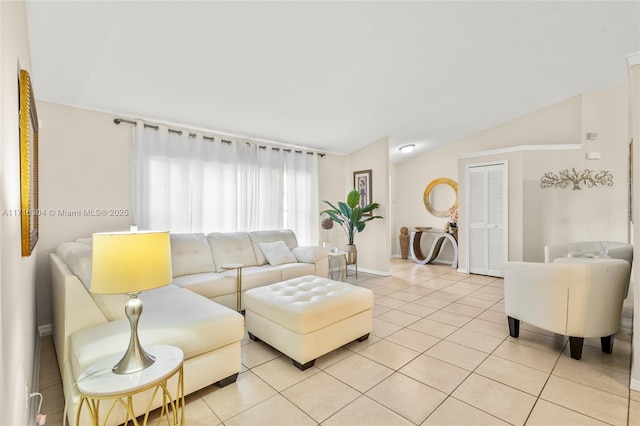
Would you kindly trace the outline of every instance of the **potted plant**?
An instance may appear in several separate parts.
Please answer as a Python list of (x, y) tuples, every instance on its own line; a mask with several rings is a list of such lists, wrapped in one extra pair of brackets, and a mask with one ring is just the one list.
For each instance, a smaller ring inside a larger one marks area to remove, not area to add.
[(370, 213), (381, 206), (377, 203), (372, 203), (363, 207), (360, 206), (360, 193), (354, 188), (347, 196), (346, 202), (339, 202), (337, 207), (332, 203), (325, 201), (331, 208), (321, 212), (321, 214), (327, 214), (333, 222), (340, 224), (344, 230), (348, 239), (348, 243), (346, 247), (347, 261), (350, 265), (356, 263), (357, 257), (357, 251), (354, 242), (355, 233), (364, 231), (367, 222), (379, 218), (384, 218), (381, 216), (373, 216), (363, 217), (364, 214)]

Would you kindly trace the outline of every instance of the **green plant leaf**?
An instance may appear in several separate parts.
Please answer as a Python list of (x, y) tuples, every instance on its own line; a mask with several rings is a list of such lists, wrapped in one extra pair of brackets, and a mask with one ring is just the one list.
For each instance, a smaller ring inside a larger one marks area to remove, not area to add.
[(363, 213), (368, 213), (374, 210), (375, 209), (380, 208), (380, 205), (377, 203), (372, 203), (362, 208)]
[[(338, 211), (338, 208), (330, 202), (329, 201), (325, 201), (323, 202), (330, 206), (333, 210)], [(321, 214), (323, 213), (325, 212), (321, 212)]]
[(340, 212), (345, 218), (346, 219), (350, 218), (352, 213), (352, 209), (346, 204), (343, 202), (339, 202), (338, 204), (340, 208)]
[(360, 199), (360, 195), (358, 191), (354, 189), (350, 192), (349, 193), (347, 197), (347, 203), (352, 209), (359, 205)]
[(359, 223), (362, 217), (363, 211), (358, 207), (357, 207), (353, 209), (350, 217), (352, 222), (356, 223), (355, 224)]
[(381, 216), (372, 216), (370, 217), (369, 217), (365, 220), (362, 222), (365, 223), (374, 219), (385, 219)]

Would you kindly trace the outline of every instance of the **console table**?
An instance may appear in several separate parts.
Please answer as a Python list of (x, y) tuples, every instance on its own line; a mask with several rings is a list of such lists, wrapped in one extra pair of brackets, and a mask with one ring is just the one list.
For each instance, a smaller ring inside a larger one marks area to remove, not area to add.
[(412, 231), (410, 238), (410, 253), (412, 258), (415, 262), (423, 265), (433, 262), (438, 256), (444, 242), (449, 241), (453, 248), (453, 259), (451, 263), (451, 268), (457, 268), (458, 264), (458, 248), (457, 241), (453, 234), (441, 232), (430, 232), (434, 234), (433, 242), (428, 255), (424, 255), (421, 248), (420, 243), (423, 231)]

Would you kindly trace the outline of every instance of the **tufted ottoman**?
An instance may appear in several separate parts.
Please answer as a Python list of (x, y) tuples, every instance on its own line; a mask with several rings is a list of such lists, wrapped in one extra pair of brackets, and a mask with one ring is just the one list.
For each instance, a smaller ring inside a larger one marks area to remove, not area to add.
[(291, 358), (295, 366), (304, 370), (314, 365), (316, 358), (355, 340), (362, 341), (367, 339), (372, 329), (373, 292), (368, 289), (311, 275), (301, 277), (245, 291), (246, 327), (252, 341), (262, 340)]

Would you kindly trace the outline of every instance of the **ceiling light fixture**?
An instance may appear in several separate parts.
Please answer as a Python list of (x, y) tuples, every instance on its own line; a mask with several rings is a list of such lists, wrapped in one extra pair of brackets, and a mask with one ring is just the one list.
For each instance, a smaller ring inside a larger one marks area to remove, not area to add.
[(407, 154), (412, 152), (415, 147), (415, 144), (409, 144), (401, 147), (399, 149), (401, 152)]

